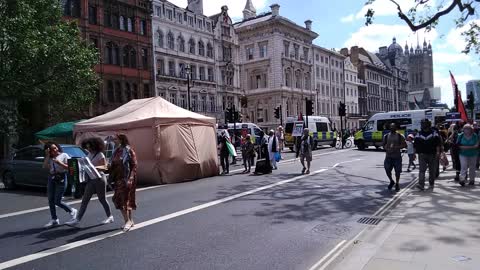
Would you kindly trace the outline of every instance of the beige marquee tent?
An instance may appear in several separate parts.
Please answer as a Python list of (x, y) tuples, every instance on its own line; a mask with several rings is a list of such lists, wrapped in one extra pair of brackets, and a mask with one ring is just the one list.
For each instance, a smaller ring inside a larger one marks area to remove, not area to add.
[(160, 97), (133, 100), (115, 110), (100, 116), (75, 124), (74, 129), (75, 142), (79, 144), (83, 139), (95, 136), (105, 138), (120, 133), (126, 134), (133, 148), (136, 152), (138, 161), (138, 178), (141, 183), (148, 184), (175, 183), (218, 175), (219, 171), (218, 166), (215, 125), (215, 119), (185, 110), (170, 103)]

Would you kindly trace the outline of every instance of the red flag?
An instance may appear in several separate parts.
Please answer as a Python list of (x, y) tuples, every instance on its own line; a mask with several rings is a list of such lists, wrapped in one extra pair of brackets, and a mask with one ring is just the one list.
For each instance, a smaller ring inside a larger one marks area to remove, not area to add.
[(468, 122), (468, 118), (465, 107), (463, 101), (461, 97), (461, 94), (458, 88), (458, 86), (455, 79), (453, 75), (450, 70), (450, 73), (452, 85), (454, 92), (454, 97), (456, 97), (456, 103), (458, 104), (455, 104), (458, 112), (460, 113), (461, 117), (461, 118), (464, 122)]

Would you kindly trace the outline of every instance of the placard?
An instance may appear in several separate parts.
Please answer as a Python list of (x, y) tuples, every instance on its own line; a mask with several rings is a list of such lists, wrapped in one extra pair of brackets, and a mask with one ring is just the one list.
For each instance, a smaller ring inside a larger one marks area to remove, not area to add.
[(304, 123), (302, 122), (294, 122), (294, 128), (293, 126), (292, 136), (295, 137), (299, 137), (303, 135)]
[(463, 120), (461, 118), (461, 114), (458, 112), (447, 112), (445, 117), (446, 117), (445, 121), (448, 122), (455, 122)]

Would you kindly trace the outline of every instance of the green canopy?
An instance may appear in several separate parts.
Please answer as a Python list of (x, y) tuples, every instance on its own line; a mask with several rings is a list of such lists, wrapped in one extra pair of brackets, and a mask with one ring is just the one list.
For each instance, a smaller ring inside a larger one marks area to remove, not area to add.
[(73, 136), (73, 128), (75, 123), (80, 122), (78, 121), (75, 121), (71, 122), (67, 122), (59, 123), (53, 126), (47, 128), (43, 130), (36, 133), (35, 134), (36, 138), (46, 140), (44, 139), (61, 138), (72, 138)]

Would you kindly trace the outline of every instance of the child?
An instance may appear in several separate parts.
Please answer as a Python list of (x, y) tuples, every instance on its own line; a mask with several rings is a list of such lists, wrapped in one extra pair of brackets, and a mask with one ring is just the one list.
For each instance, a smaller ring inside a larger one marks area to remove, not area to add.
[(413, 169), (411, 170), (415, 170), (416, 168), (414, 161), (416, 158), (413, 141), (414, 137), (413, 134), (409, 134), (406, 141), (407, 145), (407, 152), (409, 159), (409, 163), (407, 168), (407, 172), (411, 172), (410, 167), (411, 166), (413, 166)]

